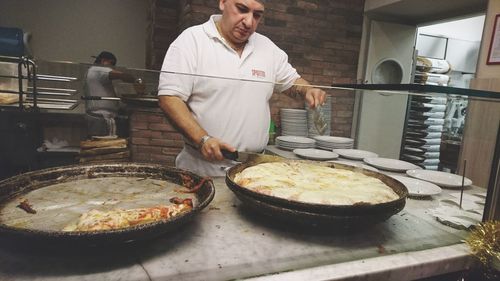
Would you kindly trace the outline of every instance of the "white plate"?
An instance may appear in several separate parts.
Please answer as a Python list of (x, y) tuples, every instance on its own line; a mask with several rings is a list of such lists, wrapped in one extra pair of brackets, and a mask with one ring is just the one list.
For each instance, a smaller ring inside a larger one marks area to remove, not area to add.
[(314, 144), (316, 140), (308, 138), (299, 136), (278, 136), (276, 139), (285, 143), (291, 143), (310, 144)]
[(462, 197), (463, 201), (468, 201), (473, 202), (477, 204), (481, 204), (484, 205), (485, 203), (485, 198), (481, 198), (477, 196), (474, 194), (463, 193), (459, 192), (454, 192), (456, 193), (450, 193), (449, 195), (452, 197), (457, 199), (457, 202), (460, 202), (460, 198)]
[(375, 167), (383, 170), (394, 171), (403, 172), (408, 170), (417, 169), (421, 169), (420, 167), (413, 164), (405, 161), (387, 158), (366, 158), (362, 160), (368, 164)]
[(281, 148), (288, 150), (301, 149), (314, 148), (314, 145), (308, 145), (304, 146), (303, 144), (302, 146), (296, 145), (298, 146), (292, 145), (288, 145), (280, 143), (277, 143), (277, 145), (280, 149)]
[(294, 149), (293, 152), (297, 155), (304, 158), (314, 160), (329, 160), (338, 158), (338, 154), (333, 152), (324, 150), (314, 149), (310, 148), (312, 149)]
[(485, 192), (476, 192), (478, 193), (474, 193), (472, 194), (480, 198), (485, 199), (487, 195), (487, 193)]
[(293, 113), (304, 113), (307, 111), (303, 109), (296, 109), (284, 108), (279, 109), (282, 111), (280, 112)]
[[(462, 187), (462, 176), (445, 172), (438, 171), (424, 170), (410, 170), (406, 172), (409, 176), (436, 184), (442, 187)], [(472, 184), (471, 180), (465, 177), (464, 182), (464, 186), (468, 186)]]
[(342, 157), (351, 159), (356, 160), (362, 160), (365, 158), (373, 158), (378, 157), (378, 154), (368, 151), (356, 149), (333, 149), (333, 152), (337, 153)]
[(360, 168), (373, 171), (378, 172), (380, 171), (377, 168), (364, 164), (360, 162), (351, 161), (347, 160), (334, 160), (330, 161), (326, 161), (328, 162), (337, 163)]
[(439, 152), (440, 150), (440, 145), (424, 145), (420, 147), (424, 149), (428, 152)]
[(350, 144), (354, 142), (354, 140), (350, 138), (341, 137), (329, 136), (317, 136), (313, 138), (320, 142), (330, 144)]
[(391, 176), (402, 183), (406, 186), (409, 192), (409, 197), (424, 197), (429, 196), (436, 195), (442, 192), (442, 189), (438, 186), (432, 183), (404, 176), (392, 175)]

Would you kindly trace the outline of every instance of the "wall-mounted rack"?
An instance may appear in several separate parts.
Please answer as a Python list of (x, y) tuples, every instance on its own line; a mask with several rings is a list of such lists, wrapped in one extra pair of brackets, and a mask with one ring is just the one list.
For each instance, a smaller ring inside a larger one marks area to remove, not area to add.
[[(79, 78), (65, 76), (61, 76), (42, 74), (37, 74), (37, 66), (35, 61), (26, 57), (12, 57), (0, 56), (0, 62), (3, 62), (2, 66), (11, 68), (17, 65), (17, 74), (7, 73), (7, 74), (0, 72), (0, 81), (10, 81), (8, 87), (0, 87), (0, 93), (7, 94), (15, 94), (19, 97), (15, 100), (10, 98), (0, 106), (5, 107), (17, 107), (21, 110), (37, 111), (40, 109), (57, 109), (70, 110), (74, 108), (78, 105), (78, 100), (72, 99), (63, 99), (41, 98), (38, 96), (71, 96), (77, 93), (77, 90), (57, 87), (37, 87), (38, 81), (65, 82), (75, 82)], [(13, 87), (13, 79), (17, 80), (17, 87)]]

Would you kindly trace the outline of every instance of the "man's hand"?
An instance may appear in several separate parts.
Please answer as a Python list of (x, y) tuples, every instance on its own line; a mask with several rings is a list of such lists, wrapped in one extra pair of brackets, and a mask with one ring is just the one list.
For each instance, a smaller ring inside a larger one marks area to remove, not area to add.
[(302, 78), (298, 78), (294, 83), (292, 87), (286, 91), (284, 93), (294, 98), (299, 95), (303, 97), (309, 106), (309, 107), (313, 109), (319, 106), (324, 104), (326, 100), (326, 92), (321, 89), (312, 87), (309, 82)]
[(230, 145), (226, 143), (225, 143), (218, 139), (213, 137), (211, 137), (205, 142), (204, 142), (200, 148), (200, 151), (205, 159), (209, 161), (220, 161), (224, 159), (224, 157), (221, 152), (221, 150), (226, 150), (230, 152), (232, 152), (236, 151), (236, 149)]
[(137, 93), (137, 94), (141, 94), (141, 95), (145, 93), (146, 86), (144, 82), (141, 78), (135, 78), (132, 74), (119, 71), (115, 69), (114, 69), (109, 72), (109, 79), (113, 80), (118, 79), (124, 81), (124, 82), (133, 83), (134, 88)]
[(145, 93), (145, 85), (144, 81), (140, 78), (136, 78), (134, 82), (134, 88), (137, 93), (137, 94), (142, 95)]
[(316, 107), (324, 104), (326, 99), (326, 92), (318, 88), (307, 88), (306, 92), (304, 97), (310, 108), (316, 108)]

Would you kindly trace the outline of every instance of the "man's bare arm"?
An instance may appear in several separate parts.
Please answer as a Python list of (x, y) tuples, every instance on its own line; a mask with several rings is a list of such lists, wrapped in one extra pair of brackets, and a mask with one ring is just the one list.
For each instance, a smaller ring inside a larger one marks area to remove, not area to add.
[(225, 149), (229, 151), (234, 151), (235, 149), (231, 146), (214, 137), (210, 138), (201, 146), (202, 138), (208, 134), (199, 124), (195, 119), (185, 102), (176, 96), (159, 96), (159, 106), (168, 117), (174, 122), (176, 126), (193, 145), (200, 147), (200, 151), (207, 160), (220, 160), (224, 159), (220, 150)]
[(132, 74), (123, 72), (113, 69), (113, 70), (109, 72), (109, 79), (114, 80), (118, 79), (124, 81), (124, 82), (133, 83), (134, 87), (134, 88), (138, 94), (144, 94), (145, 90), (145, 85), (142, 79), (138, 79), (133, 75)]
[(202, 137), (208, 134), (197, 122), (192, 115), (192, 114), (184, 101), (182, 101), (179, 97), (175, 96), (159, 96), (159, 106), (168, 116), (182, 132), (186, 138), (194, 144), (199, 145)]
[(293, 98), (298, 98), (296, 97), (301, 96), (304, 98), (311, 108), (315, 108), (317, 106), (321, 105), (325, 102), (326, 98), (326, 94), (323, 90), (309, 86), (310, 84), (308, 81), (302, 78), (297, 78), (292, 87), (285, 91), (283, 93)]

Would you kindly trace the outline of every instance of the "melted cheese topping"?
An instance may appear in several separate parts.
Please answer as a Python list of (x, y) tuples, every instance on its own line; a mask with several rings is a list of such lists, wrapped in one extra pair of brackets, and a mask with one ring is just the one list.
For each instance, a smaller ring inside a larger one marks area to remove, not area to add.
[(379, 179), (365, 175), (361, 173), (343, 169), (339, 169), (306, 163), (292, 162), (273, 162), (259, 164), (245, 169), (241, 172), (235, 175), (234, 182), (241, 186), (263, 194), (301, 202), (310, 203), (334, 205), (350, 205), (363, 203), (374, 204), (388, 202), (400, 198), (393, 190)]
[(106, 230), (124, 228), (140, 224), (143, 224), (162, 219), (167, 219), (192, 209), (192, 207), (186, 204), (176, 204), (171, 206), (164, 206), (162, 205), (149, 208), (145, 208), (129, 209), (125, 210), (121, 209), (116, 209), (108, 211), (100, 211), (94, 209), (82, 214), (77, 222), (72, 223), (66, 226), (62, 231), (89, 231)]

